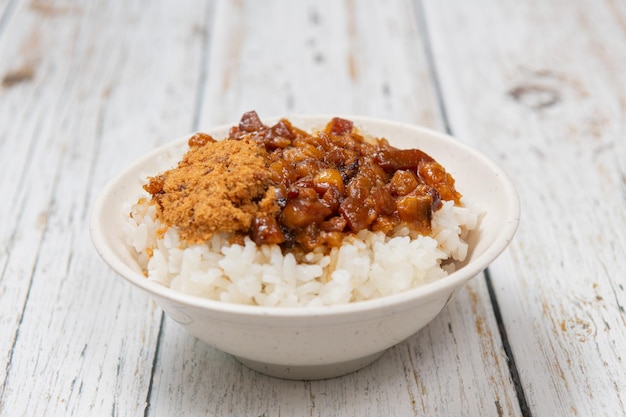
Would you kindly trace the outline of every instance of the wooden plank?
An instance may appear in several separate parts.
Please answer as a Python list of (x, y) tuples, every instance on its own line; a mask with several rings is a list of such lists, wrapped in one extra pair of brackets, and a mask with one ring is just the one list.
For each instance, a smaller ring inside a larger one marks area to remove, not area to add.
[(425, 8), (448, 115), (454, 132), (474, 143), (501, 164), (517, 183), (522, 202), (522, 225), (509, 251), (490, 268), (494, 285), (530, 411), (535, 415), (580, 415), (609, 416), (626, 415), (626, 366), (623, 359), (623, 348), (626, 344), (626, 293), (624, 289), (626, 217), (625, 192), (626, 143), (623, 138), (626, 109), (626, 9), (623, 3), (610, 1), (541, 2), (485, 1), (467, 3), (462, 1), (426, 2)]
[(88, 233), (88, 208), (105, 180), (141, 154), (178, 133), (191, 130), (204, 38), (203, 24), (207, 13), (207, 1), (187, 1), (172, 6), (169, 2), (94, 3), (88, 1), (61, 9), (34, 2), (17, 9), (0, 41), (0, 75), (25, 63), (33, 63), (32, 77), (4, 87), (0, 92), (1, 161), (11, 168), (1, 182), (2, 193), (12, 205), (2, 215), (2, 288), (0, 349), (3, 370), (0, 397), (0, 415), (143, 415), (161, 319), (161, 311), (145, 296), (124, 283), (103, 264), (92, 247)]
[(17, 3), (17, 0), (0, 0), (0, 36), (7, 25), (11, 17), (15, 3)]
[(292, 3), (276, 1), (264, 2), (219, 2), (210, 53), (209, 82), (203, 98), (200, 127), (237, 121), (243, 112), (254, 109), (263, 117), (298, 113), (339, 114), (363, 114), (415, 123), (443, 129), (426, 59), (419, 38), (419, 30), (414, 19), (414, 11), (410, 2), (396, 0), (392, 2), (370, 2), (365, 9), (350, 1), (338, 4), (327, 1), (320, 3), (311, 1)]
[[(3, 168), (3, 174), (0, 178), (0, 189), (6, 197), (6, 203), (0, 206), (0, 291), (3, 301), (0, 305), (0, 355), (1, 361), (0, 386), (4, 386), (7, 369), (30, 285), (30, 281), (46, 219), (46, 214), (56, 166), (54, 162), (59, 150), (51, 139), (42, 139), (41, 131), (49, 129), (50, 123), (45, 107), (37, 103), (37, 94), (23, 95), (24, 85), (36, 82), (34, 72), (31, 65), (40, 51), (39, 36), (32, 32), (27, 36), (12, 40), (6, 33), (0, 40), (0, 55), (8, 58), (0, 60), (0, 73), (2, 77), (0, 108), (0, 163)], [(4, 26), (15, 27), (14, 21), (4, 20)], [(40, 187), (37, 193), (29, 193), (33, 186)]]
[[(351, 2), (223, 2), (217, 4), (211, 38), (207, 85), (202, 100), (198, 127), (237, 121), (242, 112), (255, 108), (261, 116), (301, 113), (356, 113), (416, 123), (444, 129), (413, 5), (409, 1), (373, 2), (362, 8)], [(345, 377), (323, 381), (303, 382), (278, 380), (254, 373), (227, 356), (199, 343), (166, 320), (161, 336), (148, 412), (149, 416), (188, 415), (362, 415), (481, 415), (485, 416), (520, 415), (519, 408), (483, 278), (478, 277), (423, 331), (395, 347), (370, 367)]]

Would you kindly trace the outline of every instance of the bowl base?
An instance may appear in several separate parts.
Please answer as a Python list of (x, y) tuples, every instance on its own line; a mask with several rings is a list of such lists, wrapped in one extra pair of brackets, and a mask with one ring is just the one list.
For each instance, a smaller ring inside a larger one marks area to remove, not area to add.
[(272, 364), (250, 360), (245, 358), (234, 356), (244, 365), (260, 373), (277, 378), (293, 380), (314, 380), (327, 379), (342, 376), (366, 367), (382, 356), (386, 350), (360, 358), (344, 362), (318, 365), (286, 365)]

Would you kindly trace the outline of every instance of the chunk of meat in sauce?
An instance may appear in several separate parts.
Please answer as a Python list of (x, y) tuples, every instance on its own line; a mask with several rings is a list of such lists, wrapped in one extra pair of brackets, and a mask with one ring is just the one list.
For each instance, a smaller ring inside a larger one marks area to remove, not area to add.
[(253, 241), (257, 244), (280, 244), (284, 242), (285, 238), (276, 219), (274, 217), (265, 215), (259, 215), (253, 219), (251, 231)]
[[(301, 131), (284, 118), (271, 126), (265, 126), (255, 111), (244, 113), (239, 124), (230, 129), (228, 140), (251, 139), (266, 150), (267, 167), (278, 211), (272, 214), (259, 212), (253, 220), (248, 233), (257, 244), (280, 244), (284, 250), (300, 249), (307, 251), (322, 245), (326, 247), (339, 246), (345, 235), (367, 229), (388, 233), (402, 223), (418, 233), (428, 234), (433, 212), (440, 208), (442, 200), (451, 200), (460, 205), (461, 195), (455, 190), (453, 177), (429, 155), (418, 149), (396, 149), (384, 139), (366, 139), (355, 129), (352, 121), (336, 117), (331, 120), (322, 131), (312, 134)], [(199, 147), (214, 141), (209, 135), (197, 134), (188, 140), (190, 148)], [(158, 176), (153, 178), (147, 190), (153, 195), (158, 194), (161, 181)]]
[(375, 160), (385, 171), (393, 173), (398, 170), (417, 170), (421, 162), (435, 162), (429, 155), (418, 149), (402, 149), (386, 148), (378, 151), (375, 155)]
[[(339, 241), (336, 234), (355, 233), (364, 229), (381, 230), (387, 233), (402, 223), (420, 233), (429, 233), (432, 213), (440, 207), (442, 199), (450, 199), (460, 204), (460, 195), (454, 188), (454, 179), (431, 157), (419, 149), (396, 149), (384, 139), (369, 141), (355, 131), (352, 121), (334, 117), (321, 132), (311, 135), (293, 127), (290, 122), (283, 120), (271, 127), (261, 126), (255, 115), (246, 113), (240, 123), (238, 135), (243, 131), (253, 134), (268, 150), (275, 179), (287, 193), (279, 197), (281, 209), (278, 219), (280, 239), (284, 238), (284, 246), (314, 246)], [(280, 240), (269, 235), (265, 241)], [(252, 232), (256, 237), (262, 234)]]
[(207, 143), (211, 143), (215, 142), (215, 139), (214, 139), (209, 135), (205, 133), (199, 132), (198, 132), (194, 134), (188, 139), (188, 146), (191, 148), (195, 148), (203, 146), (207, 144)]
[(353, 126), (353, 122), (342, 118), (335, 117), (328, 123), (325, 129), (326, 133), (331, 133), (337, 135), (342, 135), (351, 133)]
[(250, 111), (245, 113), (244, 113), (239, 123), (239, 130), (246, 132), (254, 132), (259, 130), (263, 128), (263, 124), (258, 115), (255, 111)]
[(425, 184), (438, 191), (438, 192), (443, 200), (451, 200), (458, 204), (460, 203), (461, 195), (455, 188), (455, 182), (453, 178), (441, 165), (434, 161), (421, 161), (418, 167), (418, 173), (419, 177)]
[(292, 229), (301, 229), (314, 223), (321, 223), (328, 216), (332, 213), (331, 209), (322, 203), (319, 199), (315, 190), (308, 188), (299, 189), (298, 195), (294, 198), (288, 200), (279, 217), (283, 225)]

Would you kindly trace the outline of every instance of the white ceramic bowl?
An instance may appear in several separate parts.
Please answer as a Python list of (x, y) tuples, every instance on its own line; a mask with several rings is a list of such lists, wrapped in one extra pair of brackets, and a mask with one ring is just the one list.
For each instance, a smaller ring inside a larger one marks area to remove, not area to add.
[[(129, 214), (122, 209), (125, 203), (138, 197), (146, 177), (164, 170), (160, 156), (168, 154), (182, 155), (186, 148), (187, 136), (151, 152), (111, 180), (98, 197), (93, 208), (90, 227), (93, 241), (102, 258), (121, 276), (153, 297), (167, 314), (198, 338), (236, 357), (243, 363), (259, 372), (278, 377), (293, 379), (316, 379), (334, 377), (357, 370), (373, 362), (389, 348), (414, 334), (436, 316), (465, 282), (479, 273), (502, 252), (512, 239), (519, 221), (519, 200), (513, 184), (499, 167), (479, 153), (448, 136), (411, 125), (362, 117), (343, 116), (353, 121), (361, 129), (377, 137), (386, 137), (395, 147), (420, 148), (438, 160), (455, 178), (457, 188), (467, 200), (479, 204), (485, 211), (478, 229), (469, 235), (470, 251), (466, 260), (457, 271), (438, 281), (399, 294), (353, 304), (311, 308), (263, 307), (225, 303), (184, 294), (148, 280), (143, 276), (133, 251), (125, 244), (122, 229)], [(323, 126), (333, 116), (288, 116), (294, 125), (303, 128)], [(217, 138), (226, 137), (230, 125), (204, 130)], [(270, 125), (278, 119), (264, 119), (264, 123)]]

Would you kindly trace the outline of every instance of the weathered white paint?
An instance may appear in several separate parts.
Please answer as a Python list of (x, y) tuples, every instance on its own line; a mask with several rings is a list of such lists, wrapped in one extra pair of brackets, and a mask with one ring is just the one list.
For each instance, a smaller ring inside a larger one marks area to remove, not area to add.
[(293, 2), (275, 1), (258, 2), (250, 1), (231, 2), (223, 1), (217, 3), (214, 29), (211, 39), (208, 84), (204, 95), (200, 126), (237, 121), (244, 111), (255, 109), (262, 117), (298, 113), (337, 114), (362, 114), (416, 123), (442, 129), (432, 82), (423, 49), (414, 7), (410, 1), (372, 1), (364, 8), (354, 1), (339, 2), (326, 0)]
[(453, 131), (469, 140), (501, 163), (519, 186), (523, 215), (520, 230), (509, 251), (490, 268), (520, 376), (532, 415), (616, 416), (626, 414), (626, 368), (623, 358), (626, 342), (625, 241), (626, 230), (625, 165), (626, 81), (623, 76), (626, 62), (626, 10), (621, 2), (504, 2), (489, 1), (473, 2), (426, 2), (427, 19), (431, 29), (434, 54)]
[(141, 415), (145, 406), (162, 312), (143, 295), (126, 286), (105, 267), (91, 246), (87, 228), (88, 209), (97, 190), (117, 170), (162, 140), (191, 129), (203, 42), (202, 29), (208, 11), (206, 2), (185, 2), (183, 7), (169, 8), (167, 2), (148, 5), (138, 2), (85, 2), (66, 7), (20, 2), (0, 41), (0, 75), (1, 79), (27, 65), (33, 70), (20, 83), (5, 83), (0, 90), (0, 123), (3, 203), (1, 235), (2, 251), (0, 352), (2, 356), (0, 415)]
[[(427, 66), (414, 8), (410, 2), (374, 3), (370, 12), (348, 2), (269, 2), (218, 2), (215, 11), (216, 26), (211, 37), (208, 79), (199, 126), (236, 121), (242, 112), (254, 108), (262, 115), (314, 112), (359, 113), (423, 124), (442, 129), (433, 82)], [(197, 354), (184, 350), (190, 337), (178, 331), (174, 340), (166, 339), (172, 334), (165, 331), (157, 361), (158, 379), (154, 379), (149, 415), (170, 415), (180, 412), (183, 403), (191, 406), (190, 415), (201, 411), (213, 414), (298, 415), (305, 410), (314, 415), (399, 415), (446, 412), (452, 415), (517, 415), (518, 406), (484, 284), (478, 278), (424, 331), (392, 350), (372, 367), (336, 380), (306, 383), (286, 383), (254, 374), (245, 379), (232, 381), (243, 371), (232, 370), (215, 382), (216, 374), (190, 366), (168, 366), (168, 360), (185, 351), (183, 363), (198, 362)], [(188, 392), (180, 387), (181, 380), (204, 386), (209, 398), (201, 399), (195, 388)], [(351, 49), (350, 42), (359, 46)]]
[[(616, 1), (526, 2), (395, 1), (245, 1), (57, 2), (0, 0), (0, 131), (0, 416), (31, 415), (320, 415), (420, 415), (513, 416), (521, 414), (484, 278), (476, 277), (427, 328), (393, 348), (369, 368), (341, 378), (311, 382), (283, 381), (256, 374), (225, 354), (192, 338), (162, 314), (153, 302), (110, 272), (92, 249), (86, 227), (89, 207), (99, 188), (122, 167), (155, 146), (203, 126), (236, 121), (242, 112), (254, 108), (263, 116), (303, 113), (358, 113), (445, 129), (434, 79), (439, 80), (447, 117), (454, 133), (496, 159), (514, 178), (523, 201), (523, 224), (509, 251), (489, 269), (531, 415), (624, 415), (626, 373), (621, 352), (626, 343), (624, 304), (625, 235), (626, 111), (626, 9)], [(426, 51), (434, 56), (436, 74), (429, 65)], [(422, 37), (425, 20), (429, 38)]]

